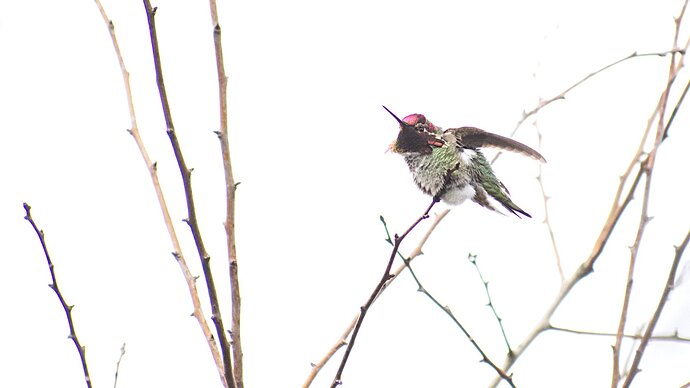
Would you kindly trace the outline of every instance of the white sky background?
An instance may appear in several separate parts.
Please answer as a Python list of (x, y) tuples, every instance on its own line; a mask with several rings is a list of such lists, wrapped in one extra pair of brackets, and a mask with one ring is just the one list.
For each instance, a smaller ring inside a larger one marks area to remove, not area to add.
[[(311, 367), (330, 348), (378, 282), (390, 252), (379, 218), (383, 214), (393, 232), (403, 232), (430, 202), (414, 186), (402, 158), (383, 152), (396, 135), (397, 125), (380, 104), (403, 116), (418, 111), (441, 127), (469, 125), (508, 135), (523, 111), (556, 94), (591, 71), (633, 52), (668, 51), (681, 1), (392, 2), (222, 1), (219, 6), (229, 84), (229, 117), (232, 159), (237, 181), (237, 239), (243, 304), (243, 339), (246, 387), (300, 387)], [(0, 387), (82, 386), (83, 375), (61, 307), (49, 287), (49, 273), (37, 238), (23, 217), (22, 201), (30, 204), (39, 227), (44, 229), (61, 288), (73, 311), (79, 338), (85, 346), (94, 386), (111, 386), (120, 345), (127, 343), (118, 386), (221, 386), (196, 320), (183, 278), (177, 266), (145, 165), (127, 129), (130, 124), (120, 70), (105, 26), (94, 2), (0, 1), (0, 160), (5, 172), (0, 197), (0, 291), (3, 310), (0, 326)], [(560, 282), (544, 224), (536, 161), (506, 154), (495, 165), (496, 173), (510, 189), (516, 203), (535, 217), (531, 220), (497, 215), (469, 202), (449, 213), (413, 265), (426, 288), (452, 310), (494, 361), (502, 364), (506, 348), (468, 255), (475, 252), (513, 347), (522, 341), (557, 293)], [(538, 125), (543, 134), (544, 178), (566, 275), (571, 273), (589, 254), (610, 206), (619, 178), (633, 154), (667, 76), (668, 58), (634, 59), (592, 79), (539, 114)], [(230, 316), (224, 229), (224, 187), (218, 142), (217, 89), (209, 6), (206, 2), (156, 1), (163, 66), (174, 121), (193, 179), (199, 217), (229, 326)], [(345, 387), (486, 386), (495, 375), (448, 318), (418, 291), (406, 272), (370, 310), (344, 374)], [(652, 217), (638, 262), (628, 332), (635, 332), (653, 313), (674, 252), (688, 228), (688, 109), (685, 105), (659, 154), (649, 212)], [(167, 137), (156, 87), (144, 8), (140, 1), (104, 1), (130, 72), (140, 130), (159, 172), (187, 258), (195, 274), (202, 274), (185, 219), (181, 182)], [(641, 191), (589, 276), (577, 286), (555, 315), (552, 324), (575, 329), (616, 332), (629, 254), (639, 216)], [(540, 336), (513, 368), (516, 385), (530, 387), (610, 385), (612, 339), (550, 332)], [(677, 386), (690, 380), (690, 345), (652, 342), (647, 351), (636, 386)], [(672, 295), (656, 332), (690, 335), (690, 290), (684, 282)], [(313, 387), (329, 385), (343, 351), (324, 368)], [(516, 140), (538, 146), (531, 119), (516, 134)], [(403, 244), (402, 253), (411, 251), (428, 225), (427, 220)], [(675, 101), (687, 78), (685, 69), (670, 101)]]

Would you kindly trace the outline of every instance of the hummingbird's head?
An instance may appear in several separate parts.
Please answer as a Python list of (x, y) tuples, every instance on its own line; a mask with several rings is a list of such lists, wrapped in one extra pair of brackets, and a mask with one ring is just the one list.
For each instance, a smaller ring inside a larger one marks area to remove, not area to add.
[(437, 131), (437, 127), (436, 127), (422, 114), (414, 113), (416, 114), (411, 114), (405, 117), (402, 121), (415, 127), (416, 128), (425, 130), (425, 131), (433, 134)]
[(395, 141), (389, 146), (388, 150), (397, 153), (411, 153), (428, 154), (432, 152), (432, 146), (442, 146), (443, 142), (435, 133), (437, 129), (432, 123), (428, 121), (424, 115), (420, 114), (413, 114), (406, 116), (402, 121), (387, 108), (383, 106), (398, 122), (400, 126), (400, 131)]

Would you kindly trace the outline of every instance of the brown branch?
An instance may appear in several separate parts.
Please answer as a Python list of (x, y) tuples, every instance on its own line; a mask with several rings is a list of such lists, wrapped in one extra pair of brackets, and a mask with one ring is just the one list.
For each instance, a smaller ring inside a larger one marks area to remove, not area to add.
[[(566, 280), (559, 293), (551, 304), (542, 318), (522, 343), (516, 348), (513, 357), (506, 357), (503, 369), (508, 371), (515, 361), (533, 341), (536, 337), (550, 327), (550, 320), (554, 312), (576, 284), (585, 277), (592, 272), (594, 264), (602, 252), (611, 234), (622, 214), (630, 202), (643, 174), (647, 168), (644, 163), (640, 161), (644, 153), (644, 147), (649, 136), (654, 119), (665, 105), (666, 96), (677, 74), (681, 67), (688, 44), (682, 49), (676, 47), (668, 52), (651, 54), (633, 54), (601, 69), (591, 74), (562, 93), (566, 93), (592, 76), (617, 64), (634, 57), (654, 55), (663, 56), (673, 53), (672, 64), (675, 63), (675, 54), (681, 54), (681, 60), (678, 66), (672, 66), (672, 71), (652, 115), (648, 122), (637, 150), (631, 159), (628, 167), (622, 176), (612, 203), (612, 207), (589, 256), (579, 267), (571, 277)], [(627, 183), (635, 166), (639, 169), (622, 203), (620, 201)], [(662, 131), (657, 131), (657, 140), (650, 154), (655, 154), (659, 144), (664, 140)], [(535, 113), (542, 108), (538, 107), (533, 113), (529, 111), (528, 116)], [(493, 387), (500, 381), (494, 380)]]
[(228, 133), (227, 86), (228, 78), (225, 72), (221, 37), (221, 29), (219, 24), (216, 4), (216, 0), (210, 0), (211, 17), (213, 28), (214, 43), (219, 91), (219, 106), (220, 128), (217, 134), (220, 141), (226, 188), (226, 219), (225, 224), (228, 254), (232, 309), (231, 326), (232, 351), (234, 364), (234, 376), (237, 388), (243, 388), (243, 355), (241, 343), (241, 327), (240, 323), (241, 303), (235, 234), (235, 197), (237, 185), (234, 179), (231, 162)]
[(107, 15), (100, 1), (96, 0), (96, 4), (109, 31), (112, 43), (119, 62), (124, 84), (130, 116), (131, 127), (128, 131), (132, 136), (148, 169), (164, 220), (173, 248), (173, 255), (181, 269), (189, 291), (193, 306), (193, 315), (199, 324), (210, 350), (217, 368), (224, 387), (227, 387), (224, 372), (222, 359), (212, 332), (204, 315), (200, 301), (196, 284), (196, 280), (189, 269), (182, 251), (158, 177), (156, 165), (149, 156), (139, 132), (133, 101), (129, 73), (126, 68), (115, 33), (114, 25)]
[(68, 305), (63, 296), (60, 290), (57, 282), (53, 263), (50, 257), (45, 240), (44, 232), (38, 228), (32, 217), (30, 212), (31, 208), (27, 203), (22, 203), (26, 213), (24, 218), (30, 223), (38, 237), (46, 259), (51, 276), (52, 282), (49, 286), (55, 293), (58, 298), (66, 316), (70, 332), (68, 338), (72, 340), (78, 352), (81, 362), (85, 381), (88, 388), (92, 387), (91, 379), (89, 373), (85, 353), (86, 351), (85, 346), (82, 346), (78, 338), (74, 324), (72, 313), (73, 305)]
[(622, 388), (629, 387), (632, 381), (639, 370), (639, 364), (647, 346), (661, 314), (668, 299), (669, 294), (673, 290), (674, 286), (677, 269), (684, 251), (690, 240), (690, 229), (686, 235), (683, 241), (679, 246), (675, 247), (675, 256), (672, 263), (664, 290), (659, 300), (658, 306), (648, 324), (644, 334), (641, 339), (630, 369), (629, 373), (622, 385)]
[[(384, 287), (391, 277), (391, 269), (400, 245), (405, 238), (420, 222), (429, 217), (429, 212), (438, 201), (438, 197), (435, 197), (427, 208), (423, 215), (418, 218), (400, 237), (396, 234), (394, 238), (394, 245), (385, 270), (381, 279), (365, 304), (360, 309), (360, 313), (356, 324), (342, 360), (331, 385), (332, 388), (336, 387), (342, 383), (342, 375), (343, 371), (353, 347), (357, 336), (367, 312)], [(449, 176), (456, 169), (450, 169), (447, 175)]]
[(123, 343), (120, 350), (120, 354), (118, 359), (116, 363), (116, 367), (115, 371), (114, 382), (113, 388), (117, 388), (117, 383), (119, 374), (120, 366), (122, 359), (125, 354), (126, 350), (125, 349), (125, 343)]
[[(514, 363), (539, 335), (550, 327), (550, 320), (556, 310), (575, 285), (590, 273), (592, 272), (594, 264), (600, 255), (620, 217), (629, 204), (632, 200), (634, 191), (639, 183), (642, 173), (641, 167), (631, 185), (626, 197), (622, 203), (618, 204), (617, 200), (619, 192), (617, 194), (611, 212), (604, 225), (590, 255), (566, 281), (553, 301), (547, 308), (543, 316), (537, 324), (524, 340), (514, 350), (512, 357), (507, 356), (503, 365), (503, 370), (508, 371)], [(628, 177), (622, 179), (619, 188), (620, 192)], [(494, 380), (492, 386), (496, 386), (499, 381)]]
[[(589, 331), (580, 330), (551, 326), (550, 326), (546, 329), (555, 331), (573, 334), (594, 336), (607, 337), (615, 337), (618, 333), (613, 333)], [(673, 334), (654, 335), (649, 338), (650, 340), (659, 341), (665, 341), (685, 343), (690, 344), (690, 337), (684, 337), (679, 335), (676, 330)], [(623, 336), (630, 339), (639, 340), (643, 338), (643, 334), (625, 334), (624, 332)]]
[(192, 234), (202, 266), (202, 270), (205, 278), (212, 312), (211, 318), (216, 328), (216, 334), (219, 340), (223, 359), (224, 374), (229, 388), (236, 388), (232, 365), (231, 351), (224, 326), (218, 300), (217, 293), (210, 265), (210, 257), (205, 248), (202, 238), (196, 215), (193, 192), (191, 184), (191, 171), (187, 166), (183, 157), (181, 147), (177, 138), (173, 123), (163, 77), (162, 68), (155, 25), (155, 8), (152, 8), (149, 0), (144, 0), (151, 41), (157, 83), (168, 134), (179, 168), (182, 178), (187, 206), (188, 218), (185, 220), (191, 229)]
[[(622, 309), (615, 343), (613, 349), (613, 366), (611, 387), (616, 388), (621, 378), (620, 367), (620, 351), (633, 285), (633, 276), (639, 248), (644, 232), (649, 221), (648, 208), (653, 170), (655, 163), (657, 150), (664, 139), (673, 118), (665, 126), (665, 115), (671, 88), (676, 78), (678, 72), (683, 65), (683, 56), (676, 65), (676, 55), (673, 53), (669, 66), (667, 85), (662, 94), (657, 109), (651, 117), (650, 122), (657, 116), (657, 131), (654, 144), (647, 157), (641, 165), (646, 177), (639, 224), (635, 240), (631, 248), (630, 259)], [(686, 0), (679, 15), (675, 20), (676, 25), (673, 46), (677, 48), (680, 25), (688, 2)], [(632, 381), (635, 373), (628, 374), (624, 381)], [(685, 92), (674, 109), (674, 113), (683, 101)], [(641, 345), (638, 349), (644, 349)]]
[[(312, 383), (316, 376), (325, 365), (339, 349), (347, 344), (347, 339), (354, 329), (361, 314), (357, 313), (342, 334), (331, 348), (327, 352), (318, 363), (312, 363), (312, 369), (303, 384), (303, 388), (308, 388)], [(435, 216), (426, 232), (417, 245), (408, 257), (408, 260), (411, 261), (422, 254), (422, 248), (430, 236), (437, 226), (450, 211), (450, 209), (444, 209)], [(400, 274), (406, 267), (405, 262), (391, 272), (390, 278), (384, 285), (374, 301), (374, 303), (383, 292)]]
[[(590, 73), (578, 81), (568, 87), (556, 95), (546, 99), (540, 99), (539, 103), (529, 111), (523, 111), (522, 116), (518, 121), (516, 125), (509, 135), (509, 137), (514, 136), (517, 131), (528, 118), (536, 114), (542, 109), (556, 101), (565, 99), (567, 94), (584, 83), (591, 78), (617, 65), (634, 58), (649, 57), (651, 56), (664, 57), (670, 54), (674, 54), (678, 53), (685, 54), (685, 49), (674, 48), (674, 49), (662, 52), (644, 53), (641, 54), (636, 52), (608, 64), (597, 70)], [(493, 163), (499, 158), (502, 152), (498, 152), (491, 161)]]
[(651, 169), (646, 162), (641, 162), (641, 168), (645, 176), (645, 183), (640, 220), (637, 233), (634, 244), (630, 247), (630, 258), (623, 304), (615, 343), (613, 347), (613, 359), (612, 388), (616, 388), (621, 377), (619, 372), (620, 362), (620, 350), (624, 333), (631, 293), (632, 291), (634, 270), (639, 249), (644, 232), (649, 221), (648, 212), (648, 204), (651, 185)]

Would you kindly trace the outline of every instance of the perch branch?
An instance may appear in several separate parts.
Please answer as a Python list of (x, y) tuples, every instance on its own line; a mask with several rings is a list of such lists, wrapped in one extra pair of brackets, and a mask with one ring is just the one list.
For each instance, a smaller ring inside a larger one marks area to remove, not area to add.
[[(330, 387), (335, 388), (342, 383), (342, 375), (343, 371), (353, 347), (357, 336), (367, 312), (385, 285), (391, 277), (391, 270), (393, 262), (397, 254), (400, 245), (405, 238), (420, 222), (429, 217), (429, 213), (435, 204), (439, 201), (438, 197), (435, 197), (422, 215), (401, 235), (395, 235), (395, 242), (386, 267), (381, 279), (365, 304), (360, 309), (360, 313), (340, 365)], [(447, 174), (449, 176), (453, 169)]]
[[(406, 258), (398, 251), (398, 254), (404, 262), (405, 266), (408, 270), (416, 283), (419, 291), (426, 295), (431, 301), (453, 320), (453, 321), (461, 330), (482, 357), (482, 362), (486, 363), (494, 369), (498, 375), (508, 383), (511, 387), (515, 388), (512, 377), (508, 375), (502, 370), (492, 361), (491, 361), (483, 350), (465, 328), (454, 315), (448, 306), (443, 305), (433, 296), (429, 292), (421, 283), (411, 266), (412, 259)], [(491, 304), (491, 299), (488, 293), (488, 283), (484, 281), (482, 276), (478, 268), (474, 262), (480, 277), (485, 286), (490, 305), (496, 317), (498, 318), (501, 329), (503, 332), (503, 327), (500, 320), (495, 310)], [(384, 227), (385, 232), (387, 236), (386, 241), (393, 246), (394, 242), (391, 238), (386, 222), (382, 216), (381, 221)], [(507, 339), (504, 332), (504, 338), (507, 344)], [(472, 260), (472, 255), (469, 255), (471, 262)]]
[[(316, 376), (325, 365), (339, 349), (346, 345), (348, 338), (354, 329), (359, 319), (359, 313), (357, 313), (342, 334), (331, 348), (327, 352), (318, 363), (312, 363), (312, 368), (303, 385), (303, 388), (308, 388), (312, 383)], [(450, 211), (450, 209), (444, 209), (435, 216), (426, 232), (408, 257), (410, 261), (422, 254), (422, 249), (429, 237), (437, 226)], [(374, 301), (378, 298), (381, 294), (400, 274), (406, 267), (404, 263), (391, 272), (390, 278), (384, 285)]]

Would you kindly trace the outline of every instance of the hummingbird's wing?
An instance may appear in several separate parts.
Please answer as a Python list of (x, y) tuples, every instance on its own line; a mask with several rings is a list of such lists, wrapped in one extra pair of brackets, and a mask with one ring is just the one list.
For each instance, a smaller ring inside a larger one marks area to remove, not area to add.
[(494, 147), (510, 151), (521, 153), (542, 162), (546, 162), (545, 158), (537, 151), (515, 140), (499, 135), (495, 134), (473, 127), (463, 127), (447, 129), (446, 132), (452, 132), (457, 140), (458, 146), (465, 148), (469, 148)]

